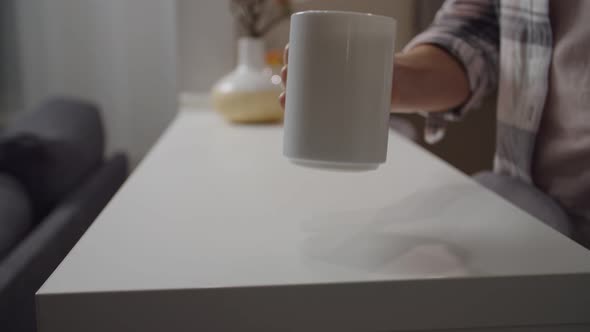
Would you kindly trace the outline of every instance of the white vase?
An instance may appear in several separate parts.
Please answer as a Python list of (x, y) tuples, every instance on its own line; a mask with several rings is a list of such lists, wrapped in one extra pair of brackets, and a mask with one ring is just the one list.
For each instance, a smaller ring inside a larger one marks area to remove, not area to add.
[(241, 38), (238, 42), (238, 63), (236, 68), (217, 82), (213, 87), (212, 96), (214, 108), (218, 111), (227, 119), (233, 122), (248, 123), (269, 122), (280, 121), (284, 115), (277, 98), (282, 90), (280, 76), (273, 74), (272, 69), (265, 64), (265, 57), (264, 40), (252, 38)]

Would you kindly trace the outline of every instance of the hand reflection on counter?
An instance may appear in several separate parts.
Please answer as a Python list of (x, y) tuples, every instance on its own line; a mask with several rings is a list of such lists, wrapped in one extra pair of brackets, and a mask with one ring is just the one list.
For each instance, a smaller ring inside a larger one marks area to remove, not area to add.
[[(460, 241), (449, 241), (452, 235), (442, 238), (438, 235), (456, 231), (449, 227), (440, 227), (448, 211), (465, 199), (469, 198), (474, 189), (470, 184), (447, 186), (425, 192), (416, 192), (388, 206), (381, 208), (341, 212), (336, 215), (317, 215), (303, 222), (302, 226), (310, 235), (302, 247), (303, 254), (307, 257), (320, 262), (379, 274), (396, 275), (402, 277), (434, 278), (441, 277), (457, 277), (469, 275), (473, 273), (468, 252), (456, 244)], [(457, 233), (464, 232), (468, 227), (469, 220), (453, 223)], [(447, 218), (452, 217), (450, 213)]]

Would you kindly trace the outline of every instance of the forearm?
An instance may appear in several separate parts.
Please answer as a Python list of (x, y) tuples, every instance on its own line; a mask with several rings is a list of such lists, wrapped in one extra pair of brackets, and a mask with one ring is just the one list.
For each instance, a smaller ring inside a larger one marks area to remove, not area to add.
[(444, 111), (460, 105), (468, 99), (470, 92), (468, 78), (462, 65), (452, 56), (445, 51), (433, 45), (420, 45), (403, 54), (396, 54), (394, 62), (394, 74), (392, 88), (392, 112), (430, 111)]

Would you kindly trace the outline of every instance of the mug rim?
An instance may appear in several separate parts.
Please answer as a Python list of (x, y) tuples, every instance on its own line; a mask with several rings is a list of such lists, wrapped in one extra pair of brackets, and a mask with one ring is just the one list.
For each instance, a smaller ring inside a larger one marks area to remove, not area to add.
[(338, 10), (307, 10), (303, 11), (300, 11), (292, 14), (292, 17), (296, 16), (317, 15), (334, 15), (351, 16), (358, 17), (375, 18), (388, 21), (395, 24), (396, 23), (396, 19), (392, 17), (388, 16), (381, 15), (363, 12), (346, 11)]

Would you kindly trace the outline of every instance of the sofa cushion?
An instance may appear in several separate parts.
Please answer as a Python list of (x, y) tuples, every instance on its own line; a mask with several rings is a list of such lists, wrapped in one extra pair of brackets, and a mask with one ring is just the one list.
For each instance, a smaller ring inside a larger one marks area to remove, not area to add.
[(103, 129), (98, 107), (90, 103), (74, 99), (58, 98), (45, 103), (37, 110), (22, 115), (7, 127), (0, 137), (0, 171), (8, 173), (18, 178), (25, 187), (33, 204), (35, 219), (39, 220), (45, 215), (64, 197), (83, 181), (85, 177), (99, 166), (103, 158), (104, 142)]
[(32, 210), (30, 200), (23, 186), (14, 178), (9, 175), (0, 173), (0, 260), (23, 238), (32, 227)]

